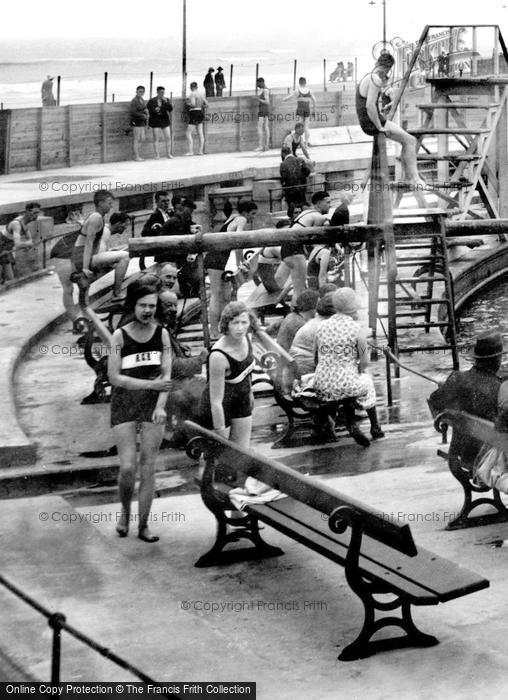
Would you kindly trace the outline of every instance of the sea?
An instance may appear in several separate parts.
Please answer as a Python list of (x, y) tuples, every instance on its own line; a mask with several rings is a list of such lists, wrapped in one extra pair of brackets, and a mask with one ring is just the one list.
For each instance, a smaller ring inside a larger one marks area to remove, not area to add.
[[(66, 40), (57, 39), (42, 42), (3, 41), (0, 47), (0, 102), (4, 109), (41, 106), (40, 90), (42, 81), (49, 75), (54, 76), (54, 93), (56, 98), (58, 76), (60, 76), (60, 105), (102, 102), (104, 98), (105, 76), (107, 72), (107, 101), (124, 101), (133, 98), (137, 84), (144, 84), (148, 95), (151, 73), (154, 93), (157, 85), (164, 85), (167, 95), (180, 96), (182, 89), (182, 62), (180, 45), (173, 46), (141, 40), (116, 39)], [(195, 79), (200, 87), (209, 67), (223, 67), (227, 88), (224, 94), (229, 94), (231, 65), (233, 69), (232, 93), (255, 90), (256, 64), (269, 87), (284, 93), (293, 86), (295, 59), (297, 77), (305, 76), (309, 85), (322, 86), (324, 77), (331, 88), (328, 78), (338, 61), (355, 63), (355, 56), (343, 50), (335, 55), (330, 47), (311, 49), (289, 43), (283, 46), (245, 49), (241, 44), (221, 50), (187, 47), (187, 84)], [(369, 60), (368, 55), (361, 62), (367, 71)], [(326, 58), (326, 71), (322, 60)]]

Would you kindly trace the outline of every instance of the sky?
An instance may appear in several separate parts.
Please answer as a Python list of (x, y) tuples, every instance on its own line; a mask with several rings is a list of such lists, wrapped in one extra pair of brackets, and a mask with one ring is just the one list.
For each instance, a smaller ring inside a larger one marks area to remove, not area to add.
[[(187, 0), (187, 15), (190, 40), (226, 44), (245, 42), (250, 45), (278, 41), (281, 47), (302, 43), (340, 42), (367, 44), (381, 37), (382, 17), (382, 1), (370, 6), (369, 0), (320, 0), (315, 4), (305, 0)], [(169, 42), (180, 41), (183, 0), (150, 0), (145, 9), (137, 3), (114, 0), (86, 0), (78, 5), (67, 0), (25, 0), (21, 2), (3, 2), (0, 38), (38, 39), (100, 37), (132, 37), (139, 36), (161, 38)], [(484, 22), (508, 26), (508, 0), (420, 0), (386, 0), (387, 34), (411, 39), (419, 34), (425, 24), (468, 24)]]

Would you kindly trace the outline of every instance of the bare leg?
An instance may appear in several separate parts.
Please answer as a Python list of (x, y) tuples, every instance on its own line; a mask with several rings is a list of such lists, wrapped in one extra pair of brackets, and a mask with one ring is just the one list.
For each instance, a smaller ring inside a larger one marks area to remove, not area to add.
[(129, 255), (127, 251), (104, 251), (93, 256), (92, 261), (92, 269), (96, 270), (97, 269), (114, 267), (114, 287), (113, 296), (117, 297), (121, 296), (121, 286), (126, 274), (129, 263)]
[(252, 424), (252, 416), (247, 416), (249, 417), (237, 418), (232, 419), (229, 437), (229, 440), (244, 448), (248, 448), (250, 444)]
[(214, 338), (219, 336), (219, 330), (218, 326), (221, 313), (228, 300), (228, 290), (229, 284), (222, 281), (222, 270), (217, 270), (209, 269), (208, 274), (210, 282), (210, 296), (209, 311), (210, 335)]
[(187, 153), (184, 155), (193, 155), (193, 125), (188, 124), (186, 131), (186, 136), (188, 147)]
[(3, 268), (3, 274), (4, 282), (10, 281), (14, 279), (14, 274), (13, 270), (12, 265), (9, 261), (8, 263), (4, 263)]
[(138, 536), (145, 541), (150, 542), (156, 542), (159, 538), (150, 534), (148, 524), (155, 488), (155, 476), (154, 476), (156, 457), (164, 434), (165, 426), (146, 422), (142, 424), (141, 432), (140, 455), (140, 480), (138, 500), (138, 510), (139, 514), (138, 531)]
[(128, 533), (131, 511), (131, 504), (134, 490), (136, 470), (136, 422), (129, 422), (127, 423), (122, 423), (113, 427), (113, 433), (118, 452), (120, 464), (120, 468), (118, 480), (120, 499), (122, 506), (122, 512), (117, 525), (117, 532), (121, 537), (125, 537)]
[(397, 142), (402, 146), (401, 153), (401, 160), (406, 179), (414, 185), (420, 185), (424, 187), (425, 183), (419, 175), (417, 167), (416, 146), (417, 142), (415, 138), (392, 121), (386, 121), (385, 128), (387, 137)]
[(258, 117), (257, 131), (258, 133), (258, 147), (254, 150), (258, 151), (262, 151), (263, 150), (264, 142), (264, 117)]
[(197, 125), (197, 129), (199, 140), (199, 155), (203, 155), (204, 153), (204, 141), (205, 143), (204, 135), (203, 124), (199, 124)]
[(304, 128), (304, 133), (305, 139), (308, 145), (309, 145), (310, 141), (310, 134), (309, 129), (310, 119), (309, 117), (305, 117), (303, 118)]
[(166, 151), (167, 156), (169, 159), (173, 158), (172, 154), (171, 153), (171, 135), (170, 128), (169, 126), (162, 129), (162, 131), (163, 137), (165, 141)]
[(140, 161), (144, 160), (140, 157), (139, 151), (139, 147), (140, 143), (144, 140), (144, 131), (142, 127), (133, 127), (133, 144), (134, 158), (136, 161)]
[(281, 262), (276, 272), (275, 273), (274, 278), (279, 287), (282, 289), (290, 275), (291, 271), (289, 267), (285, 262)]
[(269, 148), (270, 136), (269, 125), (269, 121), (268, 117), (264, 117), (263, 119), (264, 125), (263, 123), (264, 133), (264, 141), (263, 150), (268, 150)]
[(158, 159), (160, 158), (159, 147), (159, 140), (158, 135), (160, 130), (156, 128), (152, 128), (153, 140), (153, 144), (154, 148), (155, 158)]
[(285, 264), (290, 268), (291, 277), (293, 286), (293, 292), (291, 300), (291, 308), (294, 308), (295, 303), (300, 293), (304, 291), (306, 287), (306, 260), (304, 255), (298, 254), (284, 259)]
[(71, 261), (67, 259), (53, 258), (52, 263), (58, 276), (63, 292), (63, 305), (70, 319), (73, 320), (79, 316), (79, 306), (75, 305), (73, 296), (74, 290), (74, 286), (70, 279), (70, 275), (73, 269)]

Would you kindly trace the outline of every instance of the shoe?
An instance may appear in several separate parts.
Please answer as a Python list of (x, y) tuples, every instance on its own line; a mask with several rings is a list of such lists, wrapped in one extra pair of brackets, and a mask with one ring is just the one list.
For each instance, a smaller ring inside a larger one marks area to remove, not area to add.
[(359, 426), (353, 426), (349, 431), (351, 436), (355, 441), (358, 444), (364, 447), (368, 447), (370, 444), (370, 442), (366, 435), (357, 427)]
[(385, 437), (385, 434), (382, 429), (379, 425), (378, 425), (371, 427), (370, 433), (372, 437), (372, 439), (377, 439)]
[(142, 532), (144, 531), (139, 531), (138, 534), (138, 538), (143, 541), (145, 542), (152, 543), (159, 541), (159, 537), (154, 535), (147, 535)]

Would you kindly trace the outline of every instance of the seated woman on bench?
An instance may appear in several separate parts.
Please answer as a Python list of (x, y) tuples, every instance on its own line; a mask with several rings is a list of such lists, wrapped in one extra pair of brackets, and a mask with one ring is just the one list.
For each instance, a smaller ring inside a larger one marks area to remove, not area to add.
[(371, 424), (371, 435), (374, 440), (385, 436), (379, 425), (375, 406), (376, 396), (372, 377), (365, 372), (368, 362), (366, 337), (357, 320), (359, 301), (353, 289), (344, 287), (333, 293), (334, 315), (317, 329), (315, 345), (317, 353), (317, 362), (314, 380), (314, 389), (318, 399), (324, 402), (334, 402), (343, 401), (347, 429), (356, 442), (365, 447), (369, 446), (369, 440), (356, 423), (355, 412), (355, 402), (368, 413)]
[(114, 289), (111, 301), (118, 301), (123, 299), (122, 292), (122, 283), (125, 277), (129, 263), (129, 255), (127, 251), (108, 250), (108, 241), (111, 232), (105, 223), (105, 218), (113, 206), (113, 197), (111, 193), (105, 190), (100, 190), (94, 193), (94, 203), (96, 211), (89, 215), (84, 222), (80, 233), (75, 243), (72, 255), (72, 262), (77, 273), (81, 273), (87, 281), (83, 286), (88, 286), (92, 279), (99, 273), (104, 273), (114, 267)]

